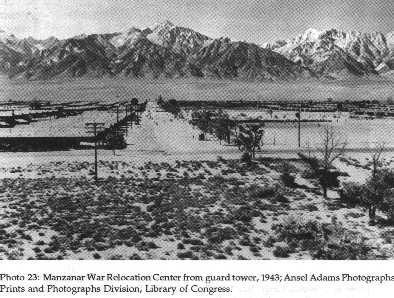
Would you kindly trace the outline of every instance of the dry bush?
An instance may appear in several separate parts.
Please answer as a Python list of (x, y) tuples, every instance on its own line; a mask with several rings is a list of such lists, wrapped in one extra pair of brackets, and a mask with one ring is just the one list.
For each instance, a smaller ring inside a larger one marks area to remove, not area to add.
[(291, 252), (289, 247), (287, 243), (283, 242), (279, 242), (281, 243), (276, 243), (273, 251), (273, 255), (276, 257), (285, 258), (289, 257), (289, 253)]
[(283, 162), (281, 165), (281, 173), (280, 177), (283, 184), (288, 187), (294, 187), (295, 185), (295, 178), (293, 173), (295, 169), (294, 170), (294, 165), (293, 167), (287, 162)]
[(358, 234), (345, 229), (341, 223), (334, 221), (331, 223), (321, 223), (315, 220), (311, 220), (305, 221), (289, 217), (279, 224), (274, 225), (273, 228), (276, 234), (276, 241), (288, 243), (289, 248), (289, 252), (303, 251), (307, 249), (313, 258), (318, 259), (367, 259), (372, 249), (367, 245), (362, 237)]
[(364, 188), (363, 186), (357, 183), (352, 182), (348, 182), (343, 184), (341, 192), (341, 198), (340, 196), (341, 201), (347, 205), (348, 206), (353, 207), (360, 203), (362, 194), (363, 194)]

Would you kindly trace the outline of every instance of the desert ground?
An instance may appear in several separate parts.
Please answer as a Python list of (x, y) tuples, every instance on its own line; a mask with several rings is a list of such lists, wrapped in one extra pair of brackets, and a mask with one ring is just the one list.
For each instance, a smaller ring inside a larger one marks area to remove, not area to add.
[[(368, 225), (368, 213), (361, 207), (348, 205), (340, 200), (338, 188), (331, 188), (326, 200), (316, 178), (310, 177), (307, 165), (297, 157), (296, 150), (279, 151), (274, 148), (261, 152), (252, 163), (241, 162), (238, 148), (221, 143), (212, 136), (205, 141), (197, 140), (198, 131), (182, 119), (177, 119), (171, 114), (159, 112), (151, 102), (142, 116), (141, 125), (134, 127), (127, 135), (128, 148), (114, 152), (107, 150), (99, 150), (99, 181), (93, 181), (93, 150), (74, 150), (63, 152), (0, 152), (0, 206), (0, 257), (4, 259), (288, 259), (385, 259), (394, 257), (394, 228), (387, 224), (384, 214), (378, 213), (377, 225)], [(337, 168), (347, 173), (340, 181), (363, 181), (370, 175), (371, 165), (370, 152), (350, 152), (335, 163)], [(385, 165), (389, 167), (394, 161), (392, 152), (384, 152)], [(291, 184), (283, 176), (284, 171), (295, 178)]]

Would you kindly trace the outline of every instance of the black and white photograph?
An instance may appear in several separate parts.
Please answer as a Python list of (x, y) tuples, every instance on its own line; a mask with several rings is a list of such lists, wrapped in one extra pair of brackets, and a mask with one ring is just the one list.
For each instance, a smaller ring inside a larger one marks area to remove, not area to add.
[(390, 0), (215, 0), (0, 0), (0, 260), (394, 260), (394, 2)]

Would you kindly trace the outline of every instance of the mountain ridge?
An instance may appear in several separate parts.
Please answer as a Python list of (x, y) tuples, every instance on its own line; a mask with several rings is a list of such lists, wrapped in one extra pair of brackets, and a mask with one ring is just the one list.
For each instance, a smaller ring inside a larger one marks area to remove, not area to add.
[(283, 55), (294, 62), (299, 63), (317, 73), (321, 72), (321, 69), (328, 65), (337, 72), (346, 72), (350, 74), (357, 75), (379, 74), (394, 69), (394, 35), (392, 32), (385, 35), (380, 32), (363, 33), (358, 31), (350, 31), (346, 32), (341, 30), (332, 29), (321, 31), (314, 29), (309, 29), (304, 32), (288, 40), (282, 40), (269, 44), (263, 44), (263, 47), (270, 49)]
[(122, 32), (100, 34), (80, 35), (61, 40), (53, 37), (43, 40), (37, 40), (31, 37), (20, 39), (0, 29), (0, 72), (7, 73), (11, 78), (20, 77), (32, 80), (48, 79), (62, 75), (71, 77), (94, 76), (116, 76), (120, 75), (138, 77), (168, 78), (187, 77), (209, 77), (258, 81), (271, 80), (292, 80), (301, 78), (320, 77), (335, 79), (348, 76), (377, 76), (394, 70), (394, 31), (385, 35), (379, 32), (363, 33), (356, 31), (345, 32), (335, 29), (321, 31), (311, 28), (289, 40), (279, 40), (275, 43), (259, 45), (242, 41), (232, 41), (227, 37), (214, 39), (191, 29), (175, 25), (168, 20), (144, 29), (132, 27)]

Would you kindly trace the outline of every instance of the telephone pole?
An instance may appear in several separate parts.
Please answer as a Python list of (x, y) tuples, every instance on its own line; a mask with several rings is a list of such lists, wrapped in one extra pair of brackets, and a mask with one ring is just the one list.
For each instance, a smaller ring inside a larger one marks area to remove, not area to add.
[(94, 178), (97, 183), (98, 179), (98, 133), (103, 131), (104, 129), (104, 123), (93, 122), (91, 123), (87, 123), (85, 124), (88, 133), (93, 133), (94, 139)]
[(296, 113), (296, 116), (298, 120), (298, 148), (302, 147), (301, 146), (301, 104), (299, 107), (298, 113)]
[(117, 125), (119, 122), (119, 105), (117, 105), (116, 107), (117, 121)]

